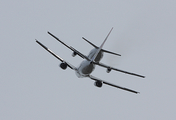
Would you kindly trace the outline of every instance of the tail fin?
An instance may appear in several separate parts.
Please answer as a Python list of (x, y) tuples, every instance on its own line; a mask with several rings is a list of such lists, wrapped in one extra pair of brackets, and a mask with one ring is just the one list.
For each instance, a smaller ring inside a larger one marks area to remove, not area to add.
[(112, 28), (103, 42), (94, 55), (91, 61), (91, 62), (95, 62), (94, 61), (98, 54), (102, 49), (103, 46), (110, 34), (113, 29), (114, 28)]
[[(83, 36), (82, 39), (83, 39), (90, 44), (95, 48), (97, 49), (100, 48), (85, 38)], [(121, 55), (107, 50), (103, 49), (100, 50), (103, 52), (109, 53), (114, 55), (121, 56)]]

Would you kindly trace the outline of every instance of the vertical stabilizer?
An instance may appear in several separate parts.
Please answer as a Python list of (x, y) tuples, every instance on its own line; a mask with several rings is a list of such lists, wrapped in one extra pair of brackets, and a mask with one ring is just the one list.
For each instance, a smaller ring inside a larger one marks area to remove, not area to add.
[(113, 29), (114, 28), (112, 28), (103, 42), (94, 55), (91, 61), (91, 62), (95, 62), (94, 61), (98, 54), (101, 50), (103, 46), (110, 34)]

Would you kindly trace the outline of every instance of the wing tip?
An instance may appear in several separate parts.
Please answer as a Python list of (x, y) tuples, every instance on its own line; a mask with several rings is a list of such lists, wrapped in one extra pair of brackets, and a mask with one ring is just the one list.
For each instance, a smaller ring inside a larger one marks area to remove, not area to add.
[(147, 78), (145, 76), (141, 76), (143, 78)]

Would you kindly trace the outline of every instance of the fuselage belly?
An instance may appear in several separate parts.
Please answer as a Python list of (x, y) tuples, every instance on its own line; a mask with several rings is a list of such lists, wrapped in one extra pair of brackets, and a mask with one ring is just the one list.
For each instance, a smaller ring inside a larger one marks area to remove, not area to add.
[[(80, 77), (85, 77), (91, 74), (95, 68), (95, 65), (92, 63), (90, 62), (92, 61), (84, 60), (80, 65), (77, 70), (76, 73), (77, 76)], [(103, 56), (103, 52), (100, 51), (95, 59), (95, 62), (99, 62)], [(92, 59), (97, 50), (96, 48), (94, 49), (92, 49), (89, 54), (88, 57), (90, 59)]]

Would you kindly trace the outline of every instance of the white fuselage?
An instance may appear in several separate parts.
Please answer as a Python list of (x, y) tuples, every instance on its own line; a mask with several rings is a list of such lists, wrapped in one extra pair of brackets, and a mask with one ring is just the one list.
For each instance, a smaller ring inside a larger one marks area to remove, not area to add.
[[(82, 77), (86, 77), (92, 73), (95, 68), (95, 64), (94, 64), (90, 62), (92, 61), (84, 60), (77, 69), (76, 74), (79, 78)], [(88, 56), (89, 59), (91, 60), (96, 53), (97, 50), (99, 50), (95, 48), (91, 50)], [(103, 55), (103, 52), (100, 51), (94, 61), (97, 62), (98, 62), (102, 59)]]

